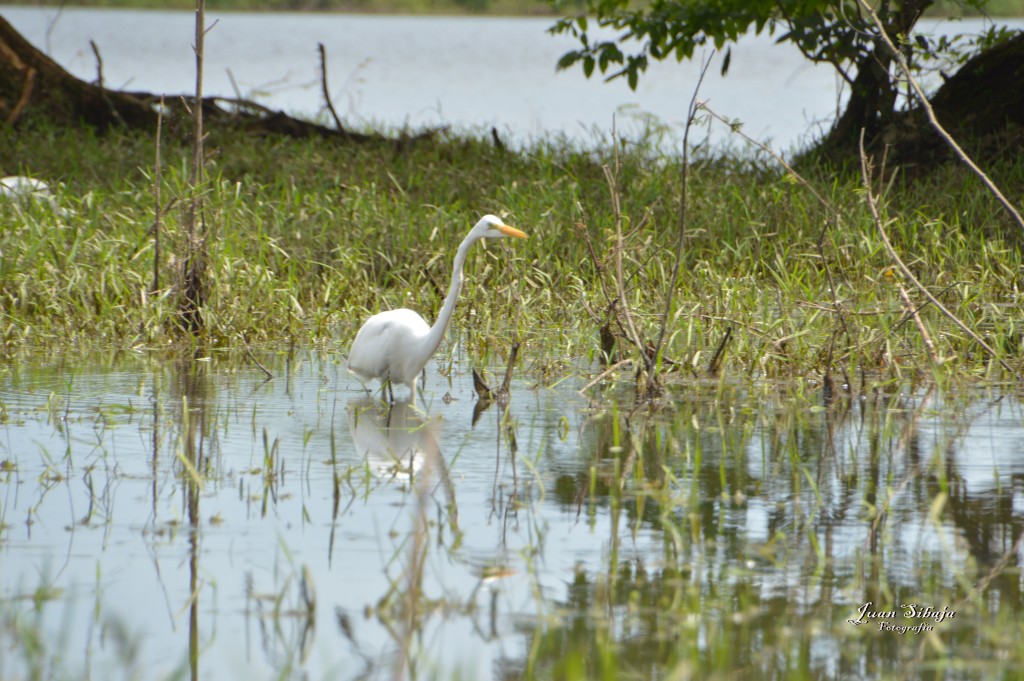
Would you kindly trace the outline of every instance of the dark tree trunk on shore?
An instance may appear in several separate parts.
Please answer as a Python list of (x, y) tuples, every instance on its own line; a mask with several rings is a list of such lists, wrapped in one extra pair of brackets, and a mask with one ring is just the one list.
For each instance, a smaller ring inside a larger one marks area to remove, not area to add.
[[(156, 129), (157, 108), (164, 97), (164, 121), (172, 137), (178, 130), (187, 135), (191, 129), (190, 96), (184, 95), (117, 91), (80, 80), (33, 46), (0, 15), (0, 123), (13, 126), (35, 123), (46, 123), (61, 126), (87, 126), (102, 132), (112, 128)], [(317, 136), (345, 141), (372, 142), (402, 145), (419, 138), (432, 135), (434, 131), (428, 131), (417, 136), (396, 139), (335, 129), (293, 117), (247, 100), (218, 97), (203, 97), (203, 115), (209, 129), (227, 128), (248, 134), (299, 137)]]
[[(1010, 39), (971, 58), (931, 96), (930, 101), (941, 124), (983, 161), (998, 158), (1019, 159), (1024, 149), (1024, 33), (1020, 31)], [(894, 111), (895, 93), (886, 69), (890, 61), (879, 55), (872, 55), (860, 65), (847, 107), (829, 133), (810, 153), (814, 157), (842, 160), (856, 158), (860, 133), (864, 131), (866, 149), (876, 153), (887, 152), (889, 159), (897, 163), (922, 165), (951, 158), (949, 149), (931, 127), (920, 104), (906, 111)]]
[(895, 101), (895, 96), (888, 70), (891, 59), (881, 50), (877, 50), (857, 64), (857, 74), (852, 84), (850, 97), (844, 110), (821, 145), (827, 149), (842, 149), (855, 148), (862, 129), (867, 139), (874, 139), (891, 120)]
[(1024, 30), (1010, 40), (978, 55), (969, 61), (945, 82), (930, 99), (941, 123), (954, 135), (976, 136), (998, 132), (1010, 126), (1024, 127)]
[(133, 127), (156, 125), (156, 114), (151, 103), (132, 94), (109, 90), (77, 79), (23, 38), (4, 18), (0, 16), (0, 120), (9, 125), (16, 125), (26, 120), (46, 120), (58, 125), (71, 125), (84, 124), (102, 130), (117, 124)]

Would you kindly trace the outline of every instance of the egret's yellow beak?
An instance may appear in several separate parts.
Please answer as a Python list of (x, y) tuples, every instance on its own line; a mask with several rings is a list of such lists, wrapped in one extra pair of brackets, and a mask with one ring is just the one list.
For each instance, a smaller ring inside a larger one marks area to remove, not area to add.
[(504, 236), (519, 238), (528, 238), (527, 234), (516, 228), (505, 224), (495, 226)]

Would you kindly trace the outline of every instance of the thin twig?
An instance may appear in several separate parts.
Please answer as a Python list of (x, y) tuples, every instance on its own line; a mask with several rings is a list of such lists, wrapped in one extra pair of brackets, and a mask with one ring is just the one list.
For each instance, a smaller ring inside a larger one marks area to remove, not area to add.
[(159, 291), (160, 245), (160, 238), (162, 217), (161, 202), (161, 184), (162, 180), (161, 157), (161, 143), (164, 106), (164, 97), (161, 95), (158, 111), (155, 146), (154, 187), (155, 215), (153, 229), (154, 255), (153, 266), (153, 280), (152, 289), (154, 293)]
[(112, 115), (117, 121), (123, 125), (125, 123), (117, 108), (111, 100), (104, 86), (103, 73), (103, 61), (98, 47), (94, 41), (90, 40), (89, 43), (97, 63), (97, 86), (100, 96), (106, 104)]
[[(599, 258), (597, 254), (590, 236), (587, 224), (583, 221), (577, 221), (575, 225), (577, 232), (582, 235), (596, 270), (597, 278), (610, 309), (614, 308), (616, 302), (610, 293), (606, 284), (603, 274), (605, 263)], [(582, 212), (582, 206), (578, 205), (578, 209)]]
[(606, 164), (603, 168), (609, 188), (613, 211), (613, 216), (616, 232), (616, 239), (614, 249), (614, 258), (617, 293), (617, 299), (625, 321), (625, 329), (630, 342), (645, 356), (645, 363), (650, 370), (654, 362), (647, 359), (643, 343), (634, 324), (626, 296), (622, 257), (624, 246), (621, 221), (622, 221), (617, 184), (617, 166), (615, 172)]
[[(900, 328), (904, 324), (913, 318), (913, 314), (919, 313), (930, 304), (926, 301), (917, 306), (911, 311), (905, 311), (904, 316), (893, 325), (893, 331)], [(948, 291), (961, 284), (963, 282), (954, 282), (938, 292), (936, 295), (937, 299), (943, 297)]]
[(504, 377), (500, 389), (499, 387), (500, 394), (508, 395), (514, 367), (516, 363), (520, 343), (514, 339), (512, 344)]
[(630, 366), (633, 364), (633, 360), (629, 359), (625, 359), (618, 362), (599, 374), (587, 384), (577, 392), (584, 393), (589, 389), (615, 371), (625, 366)]
[(205, 250), (205, 229), (197, 227), (197, 223), (202, 224), (202, 196), (201, 187), (204, 175), (203, 93), (203, 77), (205, 25), (205, 0), (196, 0), (195, 36), (196, 80), (194, 103), (192, 108), (193, 124), (193, 155), (189, 178), (191, 198), (187, 220), (186, 257), (183, 264), (183, 295), (181, 312), (189, 332), (197, 335), (202, 325), (201, 309), (204, 301), (202, 288)]
[(864, 133), (862, 129), (859, 144), (863, 179), (869, 208), (872, 214), (877, 230), (890, 257), (907, 279), (912, 282), (923, 295), (938, 309), (985, 350), (991, 357), (999, 362), (1002, 367), (1019, 380), (1017, 372), (1004, 360), (982, 338), (951, 312), (918, 280), (899, 256), (892, 245), (885, 230), (879, 209), (871, 187), (871, 167), (864, 148)]
[(102, 90), (104, 86), (103, 83), (103, 64), (101, 55), (97, 45), (92, 39), (89, 43), (92, 51), (96, 59), (97, 69), (97, 86)]
[(684, 130), (681, 187), (679, 207), (678, 235), (676, 247), (675, 261), (666, 297), (665, 306), (662, 314), (661, 327), (650, 364), (656, 365), (660, 356), (667, 331), (669, 317), (674, 299), (674, 295), (682, 266), (683, 254), (685, 244), (687, 209), (687, 186), (689, 159), (688, 150), (688, 142), (689, 134), (699, 108), (698, 97), (701, 85), (714, 54), (713, 52), (705, 58), (689, 104), (687, 118)]
[(918, 312), (910, 298), (904, 286), (899, 282), (898, 287), (899, 293), (905, 304), (907, 310), (907, 314), (912, 318), (920, 333), (928, 351), (932, 363), (935, 367), (942, 364), (931, 337), (923, 323)]
[(728, 326), (713, 356), (708, 368), (708, 375), (714, 377), (717, 373), (724, 355), (724, 351), (732, 335), (732, 327)]
[(614, 159), (614, 169), (604, 164), (603, 169), (609, 189), (612, 206), (616, 237), (613, 254), (614, 258), (617, 297), (625, 322), (624, 329), (630, 342), (634, 345), (645, 359), (645, 365), (650, 369), (652, 362), (647, 359), (643, 342), (636, 329), (626, 297), (622, 258), (624, 247), (624, 240), (622, 232), (622, 221), (621, 206), (617, 183), (620, 166), (618, 137), (614, 117), (612, 130)]
[[(245, 347), (246, 353), (250, 360), (254, 362), (258, 368), (264, 372), (268, 379), (273, 379), (274, 375), (256, 358), (252, 352), (250, 347), (246, 343)], [(243, 341), (244, 344), (244, 338)]]
[(893, 54), (912, 89), (917, 95), (931, 125), (939, 135), (953, 150), (958, 157), (974, 174), (978, 176), (989, 190), (1010, 214), (1020, 228), (1024, 232), (1024, 218), (1021, 214), (980, 167), (975, 163), (950, 134), (940, 123), (931, 104), (920, 85), (912, 74), (904, 53), (895, 46), (885, 29), (883, 24), (872, 7), (864, 0), (858, 0), (864, 9), (868, 12), (879, 31), (879, 35)]
[(318, 43), (318, 48), (320, 57), (321, 75), (321, 82), (323, 94), (328, 109), (332, 116), (339, 131), (344, 132), (344, 127), (334, 107), (330, 94), (328, 86), (326, 58), (324, 43)]

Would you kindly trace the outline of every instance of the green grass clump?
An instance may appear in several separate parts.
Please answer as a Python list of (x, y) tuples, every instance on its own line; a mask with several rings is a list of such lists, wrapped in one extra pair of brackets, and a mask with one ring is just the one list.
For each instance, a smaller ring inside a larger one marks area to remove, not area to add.
[[(234, 136), (221, 130), (210, 137), (203, 215), (210, 237), (205, 343), (213, 344), (349, 341), (366, 315), (388, 307), (410, 306), (432, 319), (446, 290), (455, 247), (480, 214), (498, 213), (530, 234), (529, 241), (473, 250), (454, 325), (474, 349), (505, 348), (514, 331), (528, 343), (530, 364), (540, 370), (572, 357), (600, 357), (598, 328), (606, 321), (615, 286), (616, 217), (602, 165), (613, 165), (620, 202), (625, 301), (643, 338), (656, 338), (676, 251), (680, 162), (659, 152), (655, 137), (620, 141), (614, 153), (589, 151), (551, 140), (520, 151), (506, 151), (471, 136), (443, 134), (411, 143), (348, 143)], [(893, 267), (866, 205), (859, 173), (804, 170), (828, 207), (768, 160), (734, 156), (697, 158), (690, 169), (683, 274), (674, 298), (665, 354), (685, 376), (702, 375), (728, 327), (733, 337), (723, 352), (725, 372), (757, 378), (836, 373), (852, 380), (866, 374), (992, 376), (997, 364), (952, 322), (933, 308)], [(33, 175), (57, 186), (56, 203), (0, 202), (0, 347), (8, 358), (20, 348), (81, 345), (160, 346), (183, 340), (176, 321), (188, 178), (187, 144), (164, 140), (161, 196), (178, 202), (164, 215), (158, 289), (153, 291), (154, 139), (135, 133), (92, 135), (79, 130), (35, 129), (0, 132), (1, 173)], [(957, 316), (993, 346), (1012, 367), (1020, 367), (1021, 232), (967, 170), (951, 164), (912, 178), (897, 169), (878, 188), (891, 241), (918, 278)], [(990, 169), (1010, 196), (1020, 196), (1024, 173), (1019, 163)], [(936, 366), (899, 290), (902, 285), (918, 310), (939, 362)], [(618, 352), (630, 356), (620, 333)], [(823, 233), (834, 211), (840, 220)]]

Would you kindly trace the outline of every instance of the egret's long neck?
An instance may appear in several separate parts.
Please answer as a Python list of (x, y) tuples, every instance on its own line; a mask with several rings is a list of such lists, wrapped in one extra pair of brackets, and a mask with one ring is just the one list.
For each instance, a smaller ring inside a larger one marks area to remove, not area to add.
[(445, 335), (446, 329), (455, 308), (457, 299), (461, 288), (463, 278), (462, 271), (469, 249), (478, 238), (468, 237), (460, 244), (453, 263), (453, 274), (449, 289), (437, 318), (427, 335), (421, 348), (426, 358), (423, 363), (425, 364), (438, 348)]

